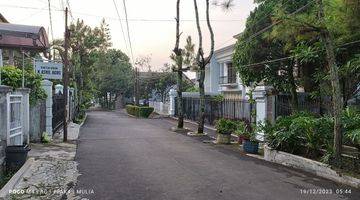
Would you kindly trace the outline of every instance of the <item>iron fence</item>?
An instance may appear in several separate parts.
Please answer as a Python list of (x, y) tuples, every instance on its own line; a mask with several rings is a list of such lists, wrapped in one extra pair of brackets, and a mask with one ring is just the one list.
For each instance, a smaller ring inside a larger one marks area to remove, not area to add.
[[(250, 120), (251, 116), (251, 107), (250, 103), (246, 100), (238, 99), (225, 99), (220, 101), (210, 97), (205, 97), (205, 123), (213, 125), (215, 121), (221, 118), (224, 118), (236, 120)], [(194, 121), (198, 121), (199, 117), (200, 105), (200, 97), (183, 97), (182, 102), (184, 110), (184, 118), (190, 120)], [(176, 104), (175, 105), (175, 116), (178, 116), (178, 108), (177, 97), (175, 100)], [(253, 109), (257, 108), (253, 104)]]
[[(313, 113), (320, 116), (333, 113), (332, 112), (332, 102), (331, 97), (323, 97), (313, 98), (307, 93), (298, 93), (298, 110), (301, 111), (305, 111)], [(291, 115), (293, 111), (293, 107), (291, 105), (291, 95), (289, 94), (278, 94), (275, 99), (275, 114), (276, 118), (280, 116), (287, 116)]]
[(53, 106), (52, 110), (53, 114), (52, 123), (53, 132), (55, 133), (61, 126), (63, 123), (64, 114), (65, 104), (64, 98), (62, 94), (54, 94), (53, 97)]

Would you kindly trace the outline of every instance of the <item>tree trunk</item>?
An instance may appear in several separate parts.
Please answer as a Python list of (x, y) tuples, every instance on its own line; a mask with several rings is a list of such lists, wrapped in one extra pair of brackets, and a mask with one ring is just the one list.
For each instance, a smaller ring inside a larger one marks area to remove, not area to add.
[(198, 122), (198, 134), (203, 134), (204, 132), (205, 113), (205, 91), (204, 87), (205, 71), (205, 66), (201, 66), (200, 69), (199, 89), (200, 99), (199, 119)]
[(341, 95), (340, 84), (338, 74), (338, 69), (336, 63), (333, 42), (330, 35), (328, 31), (324, 31), (326, 32), (322, 34), (323, 36), (326, 48), (328, 64), (329, 64), (330, 70), (331, 83), (332, 87), (333, 103), (334, 126), (334, 141), (335, 157), (337, 160), (340, 159), (341, 155), (342, 144), (341, 121), (341, 113), (343, 109), (343, 105)]
[(323, 22), (324, 27), (321, 32), (321, 38), (325, 45), (327, 57), (328, 64), (330, 69), (330, 76), (332, 88), (333, 104), (334, 126), (334, 141), (335, 158), (338, 162), (341, 158), (342, 144), (341, 121), (341, 114), (343, 106), (341, 95), (341, 90), (338, 72), (338, 68), (336, 63), (336, 59), (334, 50), (334, 46), (331, 34), (327, 28), (324, 19), (325, 18), (323, 9), (323, 5), (322, 0), (316, 0), (319, 7), (319, 11), (318, 15), (319, 19)]
[[(177, 73), (177, 86), (178, 84), (177, 93), (177, 105), (178, 122), (177, 127), (178, 129), (182, 129), (184, 126), (184, 111), (182, 99), (182, 92), (183, 88), (182, 80), (183, 74), (181, 70), (179, 70)], [(179, 69), (183, 68), (181, 67), (179, 67)]]
[(290, 73), (289, 76), (290, 83), (291, 87), (290, 92), (291, 96), (291, 100), (292, 114), (296, 113), (296, 111), (297, 113), (299, 109), (298, 100), (298, 95), (296, 90), (297, 88), (295, 81), (295, 79), (293, 75), (293, 70), (291, 66), (291, 69), (289, 73)]
[(204, 132), (205, 110), (205, 90), (204, 86), (205, 74), (205, 68), (207, 64), (209, 64), (214, 52), (214, 34), (211, 26), (209, 12), (209, 0), (206, 0), (206, 17), (207, 27), (210, 33), (210, 38), (211, 44), (209, 56), (208, 55), (205, 59), (202, 44), (202, 38), (203, 40), (199, 18), (198, 8), (197, 4), (197, 0), (194, 0), (194, 5), (196, 21), (199, 39), (199, 44), (198, 51), (196, 59), (199, 67), (200, 76), (199, 81), (200, 106), (199, 114), (198, 129), (198, 134), (203, 134)]
[(181, 49), (179, 48), (180, 38), (180, 0), (177, 0), (176, 9), (177, 16), (176, 17), (176, 40), (175, 47), (173, 51), (176, 57), (176, 61), (177, 69), (176, 68), (177, 74), (177, 106), (178, 104), (177, 109), (178, 121), (177, 128), (179, 129), (183, 129), (184, 125), (184, 115), (183, 117), (184, 110), (182, 102), (182, 97), (183, 85), (182, 80), (183, 82), (183, 73), (182, 69), (183, 65), (183, 59), (182, 55), (183, 53)]

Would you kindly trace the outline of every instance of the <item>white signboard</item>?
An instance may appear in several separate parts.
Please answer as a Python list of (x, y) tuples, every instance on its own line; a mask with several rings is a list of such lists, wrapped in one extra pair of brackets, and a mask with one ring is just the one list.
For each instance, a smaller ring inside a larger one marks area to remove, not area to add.
[(57, 61), (48, 61), (40, 60), (36, 60), (34, 61), (35, 71), (36, 73), (42, 75), (44, 79), (62, 79), (63, 75), (63, 65), (61, 62)]

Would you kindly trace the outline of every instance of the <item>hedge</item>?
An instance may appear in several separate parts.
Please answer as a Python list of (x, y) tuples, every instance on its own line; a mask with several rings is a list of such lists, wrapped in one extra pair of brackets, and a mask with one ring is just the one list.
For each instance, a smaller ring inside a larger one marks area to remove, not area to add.
[(150, 115), (154, 110), (154, 108), (152, 107), (142, 107), (131, 105), (126, 105), (126, 110), (128, 114), (138, 117), (148, 118)]

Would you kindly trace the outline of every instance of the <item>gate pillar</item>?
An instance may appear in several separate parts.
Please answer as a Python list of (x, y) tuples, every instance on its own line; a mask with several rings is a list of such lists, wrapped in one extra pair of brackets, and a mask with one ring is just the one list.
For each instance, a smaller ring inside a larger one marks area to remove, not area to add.
[(46, 132), (49, 138), (52, 138), (53, 129), (52, 128), (52, 124), (53, 112), (52, 114), (53, 98), (52, 87), (53, 83), (51, 81), (47, 80), (43, 80), (42, 82), (42, 86), (45, 91), (47, 95), (46, 104)]
[[(253, 98), (255, 99), (256, 103), (256, 123), (263, 123), (267, 121), (272, 121), (272, 119), (271, 115), (273, 115), (273, 107), (274, 109), (272, 98), (270, 98), (269, 94), (273, 89), (273, 87), (269, 86), (257, 86), (254, 91), (253, 94)], [(257, 140), (264, 141), (264, 133), (260, 132), (258, 132), (257, 136)]]
[(168, 113), (170, 116), (174, 116), (175, 114), (175, 103), (176, 105), (175, 99), (177, 95), (177, 94), (176, 90), (172, 89), (169, 92), (170, 104)]

